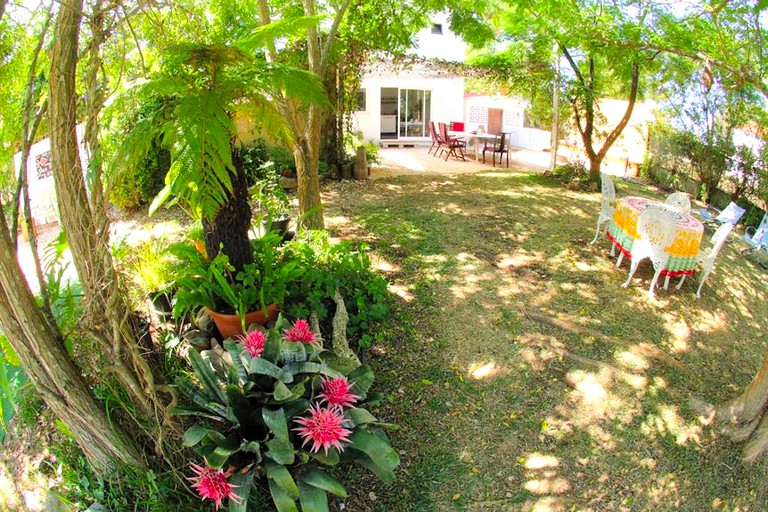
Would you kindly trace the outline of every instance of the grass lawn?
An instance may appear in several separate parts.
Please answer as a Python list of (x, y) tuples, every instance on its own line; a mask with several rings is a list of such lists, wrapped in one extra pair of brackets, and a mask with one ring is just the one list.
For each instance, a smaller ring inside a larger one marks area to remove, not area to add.
[[(705, 424), (687, 404), (692, 397), (720, 403), (736, 395), (751, 379), (766, 351), (766, 272), (739, 252), (741, 243), (726, 244), (699, 300), (694, 297), (699, 278), (688, 279), (680, 292), (658, 290), (656, 300), (649, 300), (646, 293), (652, 273), (649, 262), (643, 262), (630, 288), (620, 288), (628, 273), (628, 261), (616, 270), (605, 237), (591, 247), (600, 194), (572, 191), (538, 174), (511, 170), (490, 171), (462, 176), (397, 176), (366, 183), (336, 183), (325, 191), (326, 223), (335, 236), (367, 241), (381, 258), (379, 263), (399, 297), (387, 341), (370, 355), (382, 390), (391, 391), (379, 415), (401, 427), (390, 435), (403, 460), (397, 481), (391, 486), (376, 484), (362, 471), (353, 473), (353, 494), (345, 508), (356, 511), (509, 510), (766, 510), (766, 462), (747, 467), (740, 462), (740, 448)], [(659, 196), (653, 190), (618, 180), (617, 195)], [(541, 319), (562, 319), (577, 329), (562, 330)]]

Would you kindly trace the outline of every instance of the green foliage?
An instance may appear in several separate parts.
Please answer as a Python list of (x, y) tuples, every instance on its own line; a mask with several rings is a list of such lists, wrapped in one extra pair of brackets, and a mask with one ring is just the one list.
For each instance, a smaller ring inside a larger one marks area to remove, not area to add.
[(371, 140), (367, 141), (363, 140), (361, 131), (357, 131), (346, 134), (344, 139), (345, 143), (345, 149), (348, 156), (353, 159), (359, 146), (363, 146), (364, 147), (368, 164), (377, 164), (381, 162), (380, 149), (378, 144)]
[(304, 71), (268, 63), (258, 53), (255, 44), (263, 42), (263, 38), (254, 38), (255, 33), (271, 34), (276, 31), (266, 27), (233, 44), (198, 44), (184, 43), (165, 50), (162, 71), (146, 83), (128, 93), (142, 97), (158, 96), (169, 99), (162, 107), (139, 122), (127, 135), (116, 157), (117, 162), (134, 162), (147, 153), (153, 140), (159, 137), (170, 152), (171, 164), (164, 186), (152, 203), (149, 211), (154, 211), (172, 197), (194, 217), (212, 219), (232, 194), (232, 175), (240, 172), (233, 157), (236, 128), (233, 118), (237, 111), (271, 122), (270, 130), (276, 138), (287, 139), (287, 128), (276, 111), (270, 96), (284, 93), (301, 103), (327, 101), (317, 78)]
[(254, 263), (245, 265), (242, 271), (236, 273), (225, 254), (220, 253), (209, 262), (201, 253), (189, 245), (179, 244), (173, 246), (169, 249), (179, 260), (179, 276), (176, 282), (178, 288), (174, 308), (175, 316), (180, 317), (196, 307), (204, 306), (218, 312), (236, 314), (244, 320), (246, 313), (264, 308), (271, 303), (282, 304), (292, 283), (300, 279), (303, 272), (296, 262), (284, 259), (279, 249), (281, 239), (277, 234), (269, 233), (253, 242), (254, 252)]
[(368, 348), (378, 335), (376, 331), (388, 316), (389, 312), (387, 281), (371, 270), (371, 262), (365, 246), (357, 247), (346, 241), (336, 244), (330, 243), (327, 234), (322, 232), (303, 232), (300, 238), (286, 244), (287, 257), (297, 263), (305, 272), (301, 280), (292, 282), (284, 309), (290, 316), (305, 317), (313, 310), (321, 321), (331, 321), (336, 306), (330, 298), (339, 290), (344, 299), (349, 318), (346, 334), (356, 340), (361, 348)]
[[(129, 158), (112, 162), (108, 169), (109, 181), (109, 196), (112, 203), (120, 208), (135, 209), (149, 204), (163, 187), (164, 179), (170, 168), (171, 156), (169, 150), (161, 146), (161, 139), (158, 134), (151, 138), (144, 139), (145, 145)], [(109, 148), (119, 144), (135, 130), (146, 129), (147, 124), (159, 122), (159, 117), (166, 113), (166, 108), (171, 105), (169, 99), (152, 94), (145, 101), (123, 105), (118, 114), (113, 113), (116, 117), (105, 137)]]
[(589, 181), (589, 170), (580, 162), (569, 162), (565, 164), (557, 166), (551, 173), (552, 177), (566, 184), (570, 183), (585, 184)]
[[(346, 489), (321, 468), (345, 462), (356, 462), (370, 469), (385, 481), (391, 481), (400, 460), (381, 429), (382, 424), (364, 407), (378, 402), (378, 396), (369, 392), (375, 376), (370, 368), (339, 357), (310, 343), (290, 342), (282, 336), (282, 328), (289, 327), (281, 315), (275, 327), (267, 333), (263, 353), (253, 358), (242, 345), (226, 339), (223, 345), (231, 362), (192, 350), (188, 355), (198, 382), (181, 381), (177, 386), (189, 403), (172, 409), (173, 414), (199, 417), (204, 421), (188, 428), (184, 435), (184, 445), (192, 448), (213, 468), (227, 468), (227, 474), (238, 473), (266, 479), (277, 510), (296, 510), (296, 501), (300, 500), (303, 510), (323, 510), (327, 492), (345, 497)], [(307, 413), (310, 405), (318, 403), (324, 377), (334, 378), (346, 376), (352, 385), (352, 391), (359, 399), (355, 408), (343, 410), (346, 426), (352, 433), (342, 452), (333, 446), (326, 452), (311, 450), (294, 430), (296, 420)], [(239, 480), (240, 493), (250, 489)], [(246, 501), (248, 494), (239, 494)]]
[(59, 440), (50, 447), (53, 456), (44, 460), (40, 469), (44, 474), (61, 479), (61, 484), (57, 486), (56, 493), (62, 502), (71, 506), (76, 510), (84, 510), (94, 502), (98, 502), (107, 510), (118, 512), (179, 512), (198, 509), (199, 501), (179, 486), (172, 473), (157, 473), (153, 470), (121, 465), (106, 475), (96, 475), (72, 440)]
[(136, 249), (135, 255), (130, 265), (131, 272), (136, 283), (145, 293), (150, 294), (167, 291), (174, 281), (174, 263), (169, 252), (162, 239), (158, 238), (151, 241), (142, 242)]

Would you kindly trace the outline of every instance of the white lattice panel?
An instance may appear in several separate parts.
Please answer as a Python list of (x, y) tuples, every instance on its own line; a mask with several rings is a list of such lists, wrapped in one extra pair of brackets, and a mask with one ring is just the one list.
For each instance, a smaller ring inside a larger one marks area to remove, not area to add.
[(488, 109), (484, 107), (470, 106), (468, 116), (468, 123), (475, 125), (480, 125), (487, 126), (488, 122)]

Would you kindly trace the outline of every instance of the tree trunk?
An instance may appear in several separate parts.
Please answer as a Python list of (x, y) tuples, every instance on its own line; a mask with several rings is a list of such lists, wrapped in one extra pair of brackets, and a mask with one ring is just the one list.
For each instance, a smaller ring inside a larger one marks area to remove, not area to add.
[(228, 256), (230, 262), (238, 271), (243, 269), (245, 264), (254, 263), (253, 252), (248, 236), (252, 214), (250, 209), (246, 174), (241, 163), (233, 149), (233, 163), (237, 172), (229, 174), (232, 181), (232, 194), (213, 219), (203, 219), (203, 232), (207, 255), (212, 259), (221, 251)]
[(697, 401), (692, 401), (695, 410), (705, 414), (714, 414), (714, 419), (725, 424), (725, 434), (735, 442), (746, 442), (743, 452), (743, 461), (753, 463), (768, 451), (768, 415), (765, 410), (768, 405), (768, 354), (763, 360), (760, 368), (753, 379), (739, 396), (716, 408), (702, 404)]
[(31, 293), (16, 259), (5, 218), (0, 215), (0, 329), (7, 337), (19, 358), (26, 373), (53, 412), (68, 428), (91, 464), (99, 471), (105, 470), (118, 460), (136, 466), (143, 466), (137, 449), (117, 424), (106, 417), (103, 406), (94, 397), (67, 353), (60, 335), (46, 322)]
[(152, 371), (140, 352), (130, 320), (130, 313), (125, 304), (112, 263), (109, 245), (109, 228), (102, 202), (90, 203), (85, 185), (76, 135), (77, 109), (78, 95), (75, 88), (79, 27), (82, 16), (82, 0), (60, 4), (51, 59), (49, 115), (52, 160), (54, 169), (54, 180), (62, 225), (66, 233), (75, 266), (85, 293), (82, 303), (84, 324), (97, 348), (92, 354), (92, 369), (95, 375), (113, 374), (124, 388), (145, 419), (149, 420), (164, 408), (156, 396)]
[(307, 229), (324, 229), (324, 222), (320, 192), (318, 169), (319, 122), (319, 108), (315, 106), (310, 106), (308, 122), (304, 133), (294, 141), (294, 147), (293, 151), (297, 169), (297, 178), (298, 184), (297, 193), (299, 201), (299, 211), (303, 227)]
[(342, 132), (339, 128), (341, 125), (339, 117), (343, 115), (343, 111), (340, 107), (343, 103), (343, 95), (339, 93), (338, 67), (331, 64), (324, 78), (324, 88), (328, 96), (328, 100), (335, 106), (323, 115), (322, 124), (320, 148), (320, 157), (333, 171), (334, 176), (338, 175), (340, 168), (342, 158), (343, 150), (342, 144), (343, 140)]

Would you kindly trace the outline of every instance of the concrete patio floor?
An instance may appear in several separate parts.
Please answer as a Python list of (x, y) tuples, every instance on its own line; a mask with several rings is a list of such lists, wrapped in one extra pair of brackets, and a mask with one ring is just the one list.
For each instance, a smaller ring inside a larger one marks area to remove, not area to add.
[[(450, 156), (447, 161), (442, 157), (438, 158), (428, 154), (428, 147), (419, 147), (415, 148), (386, 148), (380, 149), (381, 163), (371, 166), (371, 179), (396, 175), (415, 174), (465, 174), (483, 171), (493, 168), (490, 155), (486, 154), (486, 164), (482, 163), (482, 157), (476, 162), (474, 154), (471, 150), (467, 152), (465, 161)], [(549, 168), (550, 156), (549, 152), (542, 152), (526, 150), (513, 150), (509, 156), (509, 168), (544, 172)], [(496, 168), (506, 168), (496, 162)], [(506, 165), (506, 156), (503, 164)]]

